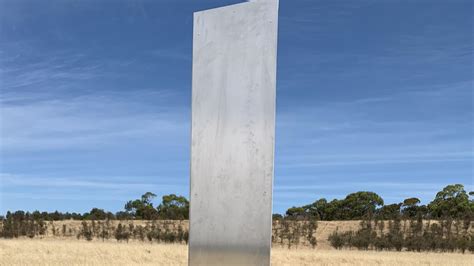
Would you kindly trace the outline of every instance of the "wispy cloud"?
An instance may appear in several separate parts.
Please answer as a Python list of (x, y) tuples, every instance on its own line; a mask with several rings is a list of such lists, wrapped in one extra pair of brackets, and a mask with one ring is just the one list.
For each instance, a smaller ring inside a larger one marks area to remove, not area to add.
[[(177, 114), (175, 108), (169, 106), (165, 103), (174, 95), (169, 91), (154, 92), (136, 90), (128, 93), (121, 92), (102, 95), (89, 95), (76, 97), (50, 98), (46, 95), (35, 93), (8, 93), (3, 95), (0, 108), (0, 114), (2, 118), (0, 146), (4, 152), (12, 150), (47, 150), (69, 148), (96, 148), (106, 144), (117, 143), (124, 140), (132, 140), (140, 137), (147, 138), (153, 136), (158, 137), (163, 141), (168, 138), (184, 134), (187, 128), (185, 117), (181, 114)], [(155, 107), (142, 103), (149, 101), (153, 96)]]
[[(397, 191), (407, 191), (405, 190), (414, 191), (438, 191), (445, 187), (445, 186), (449, 184), (443, 183), (439, 183), (401, 182), (392, 182), (388, 181), (384, 182), (370, 181), (364, 182), (335, 182), (330, 184), (312, 185), (275, 185), (275, 191), (297, 191), (320, 190), (348, 189), (359, 190), (382, 190), (393, 189)], [(474, 184), (466, 184), (465, 189), (469, 191), (474, 188)]]
[[(57, 192), (53, 194), (51, 193), (42, 194), (34, 193), (8, 192), (3, 192), (2, 196), (11, 200), (39, 200), (62, 201), (67, 201), (68, 203), (71, 201), (88, 201), (101, 202), (107, 201), (120, 202), (125, 203), (128, 198), (125, 196), (129, 196), (129, 200), (134, 195), (126, 194), (117, 194), (117, 193), (105, 195), (104, 194), (96, 195), (85, 195), (82, 193), (63, 193)], [(9, 206), (2, 206), (1, 201), (0, 202), (0, 210), (3, 212), (10, 210), (14, 211), (16, 209), (9, 209)], [(48, 209), (41, 209), (41, 211), (45, 211), (49, 209), (54, 210), (58, 209), (57, 205), (55, 206), (48, 206)], [(27, 210), (31, 211), (35, 210), (35, 207), (23, 207), (22, 210)], [(72, 212), (76, 211), (66, 208), (63, 211)], [(99, 205), (92, 205), (95, 206), (101, 206)], [(109, 211), (111, 209), (106, 209)]]
[[(11, 151), (24, 150), (32, 151), (66, 149), (84, 149), (97, 148), (108, 144), (140, 139), (144, 142), (152, 136), (157, 137), (165, 144), (171, 144), (168, 139), (187, 131), (185, 108), (174, 104), (183, 92), (177, 89), (149, 87), (148, 82), (145, 86), (129, 87), (123, 88), (119, 82), (125, 79), (117, 73), (128, 69), (135, 59), (126, 57), (120, 58), (97, 57), (90, 53), (85, 53), (73, 50), (48, 51), (44, 53), (36, 53), (32, 43), (22, 42), (20, 43), (10, 43), (0, 46), (0, 53), (5, 55), (0, 62), (1, 91), (0, 104), (0, 146), (4, 155)], [(102, 85), (104, 80), (109, 82)], [(17, 50), (18, 54), (12, 52)]]
[[(276, 147), (286, 152), (277, 152), (277, 167), (290, 168), (355, 165), (418, 164), (422, 163), (459, 162), (469, 163), (473, 162), (472, 138), (473, 130), (472, 125), (473, 113), (464, 111), (469, 107), (469, 101), (472, 97), (472, 81), (434, 86), (430, 89), (422, 88), (396, 91), (388, 95), (370, 97), (344, 101), (330, 101), (313, 106), (301, 106), (286, 110), (277, 116), (277, 124), (279, 136)], [(442, 110), (436, 106), (443, 106)]]
[(105, 75), (103, 67), (103, 62), (95, 61), (86, 58), (84, 54), (70, 52), (70, 53), (65, 52), (32, 56), (25, 56), (25, 49), (21, 54), (7, 57), (0, 61), (0, 75), (2, 79), (3, 90), (8, 90), (21, 88), (31, 86), (42, 86), (55, 81), (61, 81), (74, 82), (92, 79)]
[(401, 159), (379, 160), (375, 159), (363, 161), (362, 160), (344, 161), (331, 162), (311, 163), (296, 163), (282, 164), (281, 167), (286, 168), (301, 168), (306, 167), (329, 166), (338, 166), (361, 165), (376, 165), (399, 164), (411, 164), (428, 163), (451, 162), (472, 162), (474, 156), (463, 158), (437, 158), (415, 159)]
[(160, 58), (176, 60), (188, 61), (191, 62), (192, 56), (192, 55), (186, 52), (181, 48), (182, 49), (175, 47), (171, 48), (167, 48), (155, 49), (148, 52), (150, 54), (155, 57)]
[(63, 177), (59, 178), (18, 175), (14, 174), (0, 173), (0, 178), (1, 180), (0, 185), (5, 189), (9, 187), (22, 187), (20, 188), (35, 187), (62, 188), (75, 188), (79, 189), (84, 188), (88, 188), (106, 190), (146, 191), (159, 189), (163, 191), (167, 190), (171, 192), (184, 185), (176, 182), (176, 179), (172, 182), (165, 182), (169, 178), (164, 177), (156, 178), (156, 182), (145, 182), (147, 183), (120, 181), (123, 180), (139, 180), (144, 178), (142, 177), (133, 176), (129, 177), (108, 177), (107, 180), (115, 180), (112, 182), (104, 182), (102, 178), (93, 180), (91, 177), (85, 178), (79, 178)]

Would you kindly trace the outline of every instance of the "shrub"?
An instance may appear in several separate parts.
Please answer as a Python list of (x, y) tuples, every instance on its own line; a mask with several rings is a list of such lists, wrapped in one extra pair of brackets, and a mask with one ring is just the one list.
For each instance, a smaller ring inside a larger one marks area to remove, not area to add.
[(346, 244), (344, 239), (342, 235), (339, 233), (337, 229), (336, 230), (336, 231), (330, 234), (328, 238), (329, 242), (330, 242), (331, 246), (337, 249), (342, 249), (342, 247)]

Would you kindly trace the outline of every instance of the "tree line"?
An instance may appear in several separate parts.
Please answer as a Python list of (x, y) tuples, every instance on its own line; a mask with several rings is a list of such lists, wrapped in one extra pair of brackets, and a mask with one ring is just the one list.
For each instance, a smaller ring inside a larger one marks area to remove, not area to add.
[[(379, 219), (386, 220), (392, 220), (398, 217), (409, 218), (421, 217), (423, 219), (444, 219), (448, 218), (455, 219), (472, 219), (474, 215), (474, 207), (473, 192), (466, 192), (462, 184), (453, 184), (445, 187), (437, 193), (434, 199), (428, 205), (420, 205), (420, 199), (413, 197), (405, 199), (403, 202), (385, 205), (382, 197), (373, 192), (363, 191), (352, 193), (348, 195), (343, 199), (334, 199), (328, 202), (325, 198), (319, 199), (312, 203), (304, 206), (288, 208), (284, 216), (296, 219), (308, 219), (313, 218), (319, 220), (361, 220), (368, 216), (375, 216)], [(274, 215), (274, 217), (281, 217), (281, 215)]]
[[(343, 199), (335, 199), (329, 202), (324, 199), (320, 199), (311, 204), (289, 208), (284, 215), (273, 214), (272, 243), (290, 248), (304, 245), (317, 246), (316, 231), (318, 227), (317, 220), (361, 220), (359, 230), (340, 232), (337, 228), (327, 239), (335, 249), (354, 248), (363, 250), (426, 251), (447, 251), (474, 252), (474, 242), (473, 227), (474, 207), (473, 192), (467, 193), (463, 185), (455, 184), (444, 187), (428, 205), (421, 205), (419, 198), (407, 198), (402, 203), (384, 205), (382, 197), (373, 192), (357, 192), (349, 194)], [(127, 201), (122, 212), (112, 213), (96, 208), (84, 214), (55, 212), (51, 213), (35, 211), (31, 213), (22, 211), (8, 212), (5, 217), (1, 217), (0, 236), (5, 238), (28, 237), (42, 237), (46, 235), (73, 237), (86, 240), (99, 239), (105, 240), (114, 239), (120, 242), (131, 239), (143, 241), (173, 243), (188, 243), (188, 229), (182, 225), (182, 220), (188, 220), (189, 202), (185, 197), (172, 194), (163, 196), (160, 204), (155, 207), (152, 202), (156, 195), (148, 191), (138, 199)], [(53, 222), (67, 219), (82, 220), (80, 229)], [(133, 220), (138, 220), (135, 225)]]
[(152, 199), (156, 197), (155, 193), (147, 192), (138, 199), (127, 201), (124, 207), (124, 210), (114, 213), (98, 208), (92, 208), (90, 212), (81, 213), (71, 212), (73, 213), (65, 212), (65, 213), (57, 211), (53, 212), (39, 212), (41, 211), (26, 212), (21, 210), (13, 212), (7, 211), (6, 216), (0, 216), (0, 220), (4, 220), (13, 219), (18, 220), (51, 221), (74, 220), (187, 220), (189, 217), (189, 202), (184, 196), (180, 196), (173, 194), (163, 196), (162, 201), (157, 207), (153, 207)]
[[(385, 205), (383, 198), (374, 192), (362, 191), (351, 193), (343, 199), (334, 199), (329, 201), (324, 198), (319, 199), (310, 204), (298, 207), (290, 207), (285, 214), (274, 214), (273, 219), (320, 220), (328, 221), (337, 220), (360, 220), (370, 215), (383, 220), (391, 220), (397, 217), (412, 218), (420, 216), (424, 219), (437, 219), (442, 218), (463, 219), (467, 217), (471, 220), (474, 215), (474, 192), (467, 193), (462, 184), (453, 184), (445, 187), (437, 193), (434, 199), (428, 205), (420, 205), (420, 200), (414, 197), (405, 199), (403, 202)], [(138, 199), (127, 201), (123, 210), (115, 213), (94, 207), (90, 212), (82, 213), (42, 212), (38, 211), (30, 212), (21, 211), (7, 212), (5, 217), (0, 216), (1, 221), (10, 219), (21, 220), (48, 221), (71, 220), (187, 220), (189, 216), (189, 201), (183, 196), (172, 194), (163, 196), (160, 204), (155, 207), (152, 202), (156, 195), (150, 192), (146, 192)]]

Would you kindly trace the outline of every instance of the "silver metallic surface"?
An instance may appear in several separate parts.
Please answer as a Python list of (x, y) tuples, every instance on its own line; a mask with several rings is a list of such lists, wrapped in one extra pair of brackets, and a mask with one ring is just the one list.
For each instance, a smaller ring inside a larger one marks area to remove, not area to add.
[(275, 125), (276, 69), (278, 0), (257, 0), (249, 2), (194, 13), (192, 104), (192, 125), (190, 214), (189, 265), (270, 265), (273, 169)]

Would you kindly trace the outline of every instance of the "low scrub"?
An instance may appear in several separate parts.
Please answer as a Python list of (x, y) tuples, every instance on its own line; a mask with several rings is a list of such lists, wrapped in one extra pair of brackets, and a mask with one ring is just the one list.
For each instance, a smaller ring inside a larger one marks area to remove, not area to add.
[(436, 221), (422, 221), (421, 216), (416, 219), (409, 219), (402, 220), (398, 218), (389, 221), (385, 221), (374, 219), (366, 219), (361, 222), (360, 230), (341, 232), (338, 230), (329, 235), (328, 240), (333, 247), (337, 249), (349, 248), (355, 248), (359, 250), (378, 250), (413, 251), (420, 252), (424, 251), (445, 252), (460, 252), (464, 253), (467, 251), (474, 252), (474, 236), (471, 229), (471, 223), (470, 219), (460, 220), (454, 220), (449, 218)]

